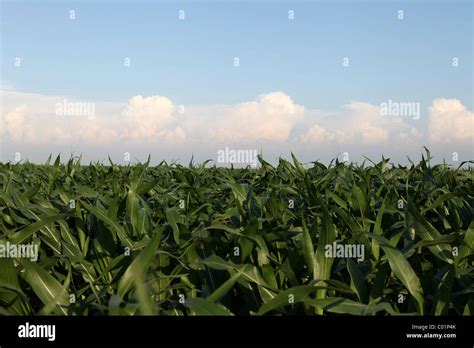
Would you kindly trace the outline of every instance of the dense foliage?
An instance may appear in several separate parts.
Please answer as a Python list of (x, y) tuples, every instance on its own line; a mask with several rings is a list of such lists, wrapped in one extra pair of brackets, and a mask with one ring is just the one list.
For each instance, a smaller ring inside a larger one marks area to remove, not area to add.
[[(317, 162), (303, 166), (293, 157), (293, 163), (281, 159), (275, 168), (260, 158), (260, 167), (240, 169), (210, 167), (208, 163), (186, 166), (162, 163), (152, 167), (148, 163), (123, 166), (112, 163), (83, 165), (75, 158), (61, 165), (59, 158), (43, 165), (0, 163), (0, 243), (24, 244), (33, 243), (39, 246), (39, 259), (35, 262), (25, 258), (0, 258), (0, 314), (128, 315), (137, 314), (179, 315), (206, 314), (330, 315), (337, 313), (364, 315), (432, 314), (470, 315), (474, 313), (474, 274), (473, 171), (467, 162), (454, 169), (446, 165), (430, 166), (428, 158), (409, 166), (391, 165), (387, 159), (368, 165), (333, 163), (329, 167)], [(364, 246), (365, 259), (326, 257), (325, 246), (334, 243)]]

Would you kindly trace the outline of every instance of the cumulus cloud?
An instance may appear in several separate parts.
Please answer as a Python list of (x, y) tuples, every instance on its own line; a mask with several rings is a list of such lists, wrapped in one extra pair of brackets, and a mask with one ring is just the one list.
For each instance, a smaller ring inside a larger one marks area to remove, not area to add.
[[(119, 143), (151, 144), (158, 143), (173, 145), (179, 144), (187, 146), (192, 150), (196, 144), (239, 144), (243, 142), (252, 143), (270, 141), (275, 144), (305, 146), (313, 144), (358, 145), (375, 146), (380, 144), (397, 143), (421, 145), (423, 139), (442, 144), (451, 141), (472, 142), (473, 113), (455, 99), (435, 99), (429, 108), (428, 133), (424, 134), (406, 118), (382, 115), (380, 106), (358, 101), (347, 103), (339, 110), (328, 113), (306, 108), (294, 102), (291, 97), (282, 92), (274, 92), (260, 95), (255, 100), (226, 105), (195, 105), (187, 106), (184, 113), (179, 113), (177, 108), (169, 98), (162, 96), (134, 96), (126, 103), (94, 102), (95, 117), (91, 118), (82, 116), (58, 115), (57, 103), (65, 103), (65, 97), (18, 92), (10, 88), (1, 90), (3, 126), (0, 132), (10, 142), (32, 144), (61, 144), (82, 143), (92, 146), (97, 145), (112, 146)], [(73, 103), (82, 102), (68, 97), (67, 102)]]
[[(109, 116), (114, 114), (122, 108), (123, 104), (104, 102), (86, 102), (62, 96), (47, 96), (39, 94), (19, 92), (10, 88), (0, 90), (0, 94), (2, 105), (2, 111), (0, 119), (3, 124), (2, 136), (8, 138), (8, 142), (24, 143), (34, 145), (49, 145), (68, 144), (81, 141), (99, 145), (107, 143), (118, 137), (117, 126), (117, 120)], [(85, 115), (67, 114), (67, 108), (58, 107), (66, 104), (76, 105), (89, 104), (95, 105), (95, 115), (92, 119)], [(58, 115), (58, 110), (65, 111)]]
[(415, 127), (411, 127), (409, 130), (402, 132), (400, 132), (399, 136), (400, 140), (404, 142), (405, 144), (408, 143), (413, 143), (413, 141), (411, 140), (416, 139), (422, 137), (422, 135), (420, 131), (416, 128)]
[(304, 107), (294, 103), (290, 97), (281, 92), (274, 92), (260, 95), (257, 100), (230, 105), (214, 105), (188, 108), (181, 122), (182, 126), (193, 140), (208, 142), (230, 142), (267, 140), (278, 141), (284, 141), (288, 139), (290, 132), (297, 121), (303, 118), (305, 111)]
[[(326, 142), (333, 142), (336, 138), (336, 133), (329, 131), (317, 124), (315, 124), (306, 132), (299, 136), (299, 140), (305, 143), (313, 143), (318, 144)], [(341, 135), (343, 134), (338, 134)]]
[(304, 143), (314, 143), (333, 142), (339, 144), (358, 144), (373, 145), (385, 143), (391, 139), (396, 140), (403, 131), (409, 128), (408, 122), (399, 117), (391, 117), (383, 116), (379, 107), (368, 103), (355, 101), (344, 105), (341, 111), (334, 113), (329, 117), (319, 120), (319, 123), (312, 125), (308, 130), (297, 138)]
[(158, 139), (162, 140), (168, 143), (174, 144), (178, 144), (183, 143), (186, 139), (186, 133), (182, 127), (178, 126), (177, 127), (171, 130), (172, 129), (165, 129), (161, 130), (158, 134)]
[(19, 141), (23, 139), (23, 135), (25, 130), (24, 123), (26, 108), (25, 104), (17, 107), (13, 110), (7, 113), (4, 118), (2, 123), (1, 134), (8, 136), (11, 140), (15, 141)]
[(225, 128), (237, 128), (238, 133), (240, 133), (238, 137), (251, 140), (256, 140), (260, 139), (267, 140), (283, 141), (288, 139), (289, 134), (296, 121), (300, 120), (303, 116), (305, 107), (295, 104), (291, 98), (282, 92), (275, 92), (261, 95), (257, 101), (250, 102), (239, 104), (232, 108), (231, 118), (224, 123)]
[(344, 133), (353, 141), (361, 141), (362, 143), (371, 145), (386, 142), (389, 138), (389, 130), (395, 126), (402, 126), (400, 118), (391, 119), (381, 115), (380, 108), (369, 103), (357, 102), (352, 102), (344, 106), (348, 111), (348, 120), (344, 128)]
[[(10, 142), (25, 143), (35, 145), (42, 144), (61, 145), (75, 143), (85, 143), (89, 145), (103, 145), (126, 141), (135, 142), (152, 142), (156, 141), (181, 142), (186, 138), (184, 130), (179, 125), (175, 128), (171, 127), (176, 120), (173, 115), (173, 103), (167, 98), (159, 96), (144, 97), (140, 96), (132, 97), (127, 104), (119, 103), (82, 101), (62, 96), (44, 96), (39, 94), (18, 92), (9, 88), (1, 90), (2, 106), (2, 136), (7, 137)], [(93, 115), (84, 111), (94, 111)]]
[(132, 97), (129, 101), (124, 114), (127, 125), (124, 132), (124, 137), (136, 140), (151, 140), (159, 136), (159, 134), (165, 134), (169, 135), (168, 132), (161, 133), (168, 126), (175, 121), (173, 114), (173, 104), (170, 99), (160, 96), (143, 97), (140, 95)]
[(446, 99), (440, 98), (433, 101), (429, 108), (429, 137), (430, 141), (437, 143), (464, 142), (472, 144), (473, 138), (474, 116), (474, 112), (467, 110), (465, 106), (457, 99)]

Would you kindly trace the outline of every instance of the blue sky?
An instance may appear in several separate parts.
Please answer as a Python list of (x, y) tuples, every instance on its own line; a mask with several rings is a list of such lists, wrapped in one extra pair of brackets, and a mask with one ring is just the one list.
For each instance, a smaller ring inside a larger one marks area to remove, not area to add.
[[(127, 103), (133, 96), (164, 96), (175, 105), (207, 106), (224, 104), (231, 105), (253, 101), (261, 95), (279, 91), (290, 97), (293, 103), (306, 109), (332, 113), (342, 112), (345, 104), (358, 101), (377, 106), (388, 99), (420, 103), (423, 114), (437, 98), (457, 100), (469, 110), (473, 111), (473, 1), (432, 1), (149, 1), (1, 1), (1, 83), (19, 92), (38, 94), (44, 96), (61, 96), (93, 102)], [(415, 127), (425, 132), (429, 118), (424, 116)], [(14, 67), (15, 57), (21, 57), (22, 68)], [(129, 68), (122, 66), (125, 56), (132, 60)], [(459, 58), (459, 67), (453, 68), (451, 64), (453, 57)], [(178, 20), (179, 9), (185, 11), (186, 20)], [(76, 20), (69, 20), (69, 10), (76, 11)], [(295, 19), (288, 20), (288, 10), (295, 10)], [(233, 66), (233, 57), (241, 59), (239, 68)], [(342, 67), (343, 57), (349, 57), (349, 67)], [(405, 11), (403, 20), (397, 18), (399, 9)], [(274, 153), (284, 152), (285, 144)], [(4, 105), (10, 105), (4, 96)]]

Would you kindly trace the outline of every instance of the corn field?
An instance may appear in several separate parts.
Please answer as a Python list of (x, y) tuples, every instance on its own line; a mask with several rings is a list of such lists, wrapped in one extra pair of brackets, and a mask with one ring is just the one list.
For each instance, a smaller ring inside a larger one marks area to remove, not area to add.
[[(37, 246), (38, 260), (21, 257), (0, 257), (0, 315), (9, 315), (312, 315), (474, 315), (474, 231), (473, 214), (474, 192), (472, 163), (462, 163), (456, 168), (443, 164), (431, 166), (429, 151), (420, 162), (406, 166), (390, 164), (389, 159), (359, 164), (333, 162), (327, 165), (317, 162), (302, 165), (294, 156), (291, 162), (281, 158), (275, 167), (260, 157), (258, 168), (226, 168), (212, 166), (208, 163), (183, 165), (163, 162), (155, 166), (145, 163), (119, 165), (112, 162), (83, 165), (78, 157), (62, 163), (59, 157), (40, 165), (28, 163), (0, 163), (0, 244)], [(354, 246), (365, 252), (359, 257), (327, 256), (332, 245)]]

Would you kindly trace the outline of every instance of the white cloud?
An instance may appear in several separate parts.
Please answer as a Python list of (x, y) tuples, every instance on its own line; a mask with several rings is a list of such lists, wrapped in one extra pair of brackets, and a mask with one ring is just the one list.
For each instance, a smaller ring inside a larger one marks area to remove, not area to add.
[(331, 142), (335, 140), (336, 138), (336, 133), (331, 132), (317, 124), (315, 124), (306, 132), (301, 135), (300, 134), (299, 140), (304, 143), (314, 143), (319, 144), (325, 142)]
[(22, 140), (24, 131), (24, 123), (26, 108), (25, 104), (17, 107), (13, 110), (7, 113), (4, 118), (2, 124), (1, 134), (7, 136), (14, 141), (18, 141)]
[(168, 143), (176, 144), (183, 143), (186, 139), (186, 132), (179, 126), (172, 130), (168, 129), (161, 130), (158, 134), (158, 138)]
[(348, 121), (345, 128), (344, 132), (351, 140), (371, 145), (386, 142), (389, 138), (389, 128), (400, 125), (401, 118), (390, 119), (381, 115), (380, 108), (371, 104), (362, 102), (352, 102), (345, 105), (345, 108), (349, 113)]
[(444, 99), (442, 98), (433, 100), (433, 101), (429, 108), (429, 137), (430, 141), (438, 143), (462, 142), (471, 143), (472, 145), (473, 140), (474, 118), (474, 112), (469, 111), (458, 99)]
[(368, 103), (355, 101), (344, 105), (342, 111), (337, 112), (328, 117), (319, 120), (317, 124), (313, 124), (306, 132), (299, 136), (299, 140), (305, 143), (313, 143), (332, 142), (340, 144), (358, 144), (373, 145), (385, 143), (391, 140), (397, 140), (401, 133), (409, 127), (408, 123), (400, 117), (388, 117), (381, 114), (380, 107)]
[(257, 100), (231, 105), (219, 105), (192, 107), (187, 108), (181, 123), (186, 132), (194, 140), (208, 142), (230, 142), (271, 140), (276, 141), (286, 141), (295, 123), (303, 118), (305, 110), (303, 106), (295, 104), (291, 98), (282, 92), (274, 92), (260, 95)]
[(409, 144), (413, 145), (414, 144), (413, 139), (419, 139), (422, 135), (418, 129), (414, 127), (411, 127), (408, 131), (402, 132), (400, 132), (399, 137), (401, 141), (405, 144)]
[(63, 96), (47, 96), (39, 94), (18, 92), (10, 88), (0, 90), (1, 104), (1, 118), (4, 130), (3, 132), (9, 141), (34, 145), (49, 145), (68, 144), (81, 141), (97, 145), (108, 143), (118, 136), (117, 129), (118, 124), (117, 119), (111, 116), (119, 112), (123, 105), (119, 103), (99, 102), (95, 104), (95, 116), (92, 120), (85, 116), (66, 116), (57, 114), (57, 106), (66, 100), (71, 103), (86, 102)]
[[(188, 146), (191, 152), (196, 144), (228, 144), (246, 142), (252, 143), (269, 141), (284, 148), (290, 143), (303, 147), (313, 144), (358, 145), (375, 146), (389, 143), (407, 146), (422, 145), (422, 141), (427, 139), (440, 144), (452, 141), (463, 142), (472, 142), (473, 113), (465, 108), (457, 99), (435, 99), (429, 108), (428, 134), (424, 134), (407, 119), (401, 117), (381, 115), (380, 106), (354, 100), (333, 113), (325, 113), (296, 104), (289, 96), (282, 92), (275, 92), (259, 95), (256, 100), (226, 105), (216, 105), (186, 106), (185, 114), (178, 114), (178, 109), (169, 98), (162, 96), (134, 96), (126, 103), (94, 102), (96, 115), (93, 119), (82, 116), (58, 116), (55, 112), (57, 103), (63, 103), (65, 96), (47, 96), (31, 93), (24, 93), (8, 88), (1, 90), (3, 127), (0, 133), (14, 143), (55, 145), (60, 144), (82, 143), (92, 146), (113, 146), (120, 143), (142, 144), (157, 143)], [(72, 98), (66, 98), (71, 102), (80, 102)]]
[(167, 132), (163, 133), (161, 132), (168, 126), (175, 121), (173, 114), (173, 104), (170, 99), (160, 96), (143, 97), (139, 95), (131, 98), (128, 103), (124, 115), (126, 119), (126, 127), (124, 133), (124, 138), (130, 138), (134, 140), (155, 140), (161, 134), (168, 134)]

